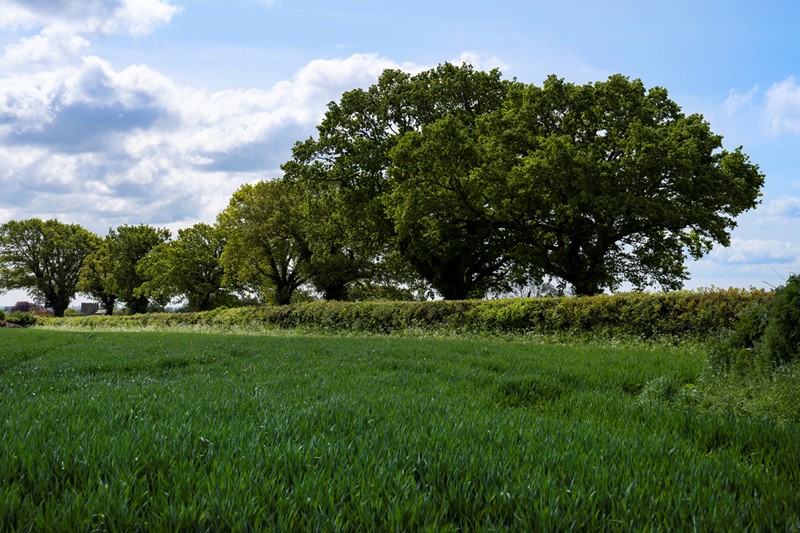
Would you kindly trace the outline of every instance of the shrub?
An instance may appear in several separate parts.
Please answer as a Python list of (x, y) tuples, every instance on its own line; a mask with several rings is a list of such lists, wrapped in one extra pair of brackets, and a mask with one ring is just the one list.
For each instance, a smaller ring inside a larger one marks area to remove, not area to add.
[(40, 308), (36, 304), (26, 301), (18, 301), (10, 309), (11, 313), (21, 312), (30, 313)]
[(6, 317), (4, 310), (0, 309), (0, 322), (4, 322)]
[(792, 275), (785, 285), (777, 289), (771, 299), (755, 301), (738, 315), (738, 320), (729, 333), (723, 333), (712, 343), (709, 353), (709, 367), (714, 372), (733, 372), (743, 375), (754, 372), (758, 375), (796, 360), (800, 355), (800, 276)]
[(13, 324), (25, 327), (36, 325), (37, 319), (34, 314), (27, 312), (12, 312), (6, 316), (6, 321)]
[(774, 365), (778, 366), (796, 360), (800, 354), (800, 275), (792, 275), (784, 286), (776, 291), (769, 310), (768, 321), (763, 332), (763, 349), (765, 357)]
[(771, 302), (759, 302), (747, 308), (740, 316), (738, 321), (735, 325), (730, 341), (731, 345), (736, 348), (750, 350), (755, 349), (758, 343), (764, 334), (768, 321), (770, 312)]

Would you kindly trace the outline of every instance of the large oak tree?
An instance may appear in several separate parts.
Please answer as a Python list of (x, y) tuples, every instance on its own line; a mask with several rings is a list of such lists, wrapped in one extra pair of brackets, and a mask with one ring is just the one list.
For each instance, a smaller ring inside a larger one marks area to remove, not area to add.
[(151, 276), (140, 267), (140, 262), (155, 247), (168, 241), (170, 237), (169, 230), (143, 224), (138, 225), (124, 225), (109, 231), (100, 254), (94, 258), (103, 261), (100, 270), (106, 274), (104, 292), (115, 296), (124, 303), (131, 313), (146, 313), (150, 302), (150, 292), (144, 286)]
[(497, 245), (502, 238), (494, 224), (487, 220), (481, 185), (472, 181), (470, 171), (478, 163), (471, 143), (476, 143), (476, 123), (483, 115), (500, 108), (509, 83), (501, 80), (499, 71), (480, 72), (467, 65), (443, 64), (436, 68), (414, 75), (395, 70), (386, 70), (375, 85), (366, 90), (357, 89), (344, 94), (339, 102), (331, 103), (316, 136), (295, 146), (292, 160), (282, 167), (289, 179), (303, 181), (311, 191), (321, 191), (335, 200), (335, 212), (347, 224), (338, 234), (345, 243), (355, 243), (361, 260), (370, 259), (376, 263), (396, 253), (446, 298), (456, 299), (483, 295), (507, 261)]
[(44, 221), (35, 218), (21, 221), (10, 221), (0, 226), (0, 290), (22, 289), (27, 291), (47, 307), (51, 308), (56, 316), (62, 316), (76, 294), (80, 272), (86, 258), (98, 248), (100, 241), (98, 237), (77, 224), (65, 224), (55, 220)]
[(740, 149), (722, 150), (722, 137), (714, 133), (700, 114), (685, 115), (662, 87), (646, 89), (641, 81), (616, 75), (603, 82), (575, 85), (552, 76), (541, 86), (515, 85), (501, 112), (486, 117), (483, 128), (487, 154), (485, 172), (491, 176), (500, 174), (507, 179), (508, 195), (498, 206), (515, 234), (515, 253), (521, 262), (570, 283), (578, 295), (591, 295), (627, 282), (638, 288), (655, 285), (665, 289), (679, 288), (688, 276), (685, 265), (687, 254), (699, 259), (717, 243), (728, 245), (737, 214), (756, 206), (765, 177)]

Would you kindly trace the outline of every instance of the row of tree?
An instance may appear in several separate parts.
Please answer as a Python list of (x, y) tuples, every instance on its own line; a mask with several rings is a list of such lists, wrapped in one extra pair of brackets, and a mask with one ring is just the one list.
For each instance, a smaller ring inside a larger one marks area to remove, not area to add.
[(550, 76), (541, 87), (502, 78), (500, 71), (480, 72), (467, 65), (445, 64), (417, 75), (388, 69), (370, 89), (349, 91), (329, 106), (316, 136), (296, 144), (282, 178), (241, 186), (214, 225), (200, 224), (181, 231), (174, 241), (166, 230), (145, 226), (121, 226), (102, 239), (77, 226), (38, 220), (6, 223), (0, 230), (0, 288), (29, 288), (59, 314), (78, 290), (96, 297), (110, 312), (118, 300), (135, 312), (182, 297), (191, 309), (207, 309), (244, 300), (288, 303), (299, 288), (307, 288), (327, 299), (402, 298), (434, 291), (446, 299), (463, 299), (549, 279), (570, 287), (577, 294), (594, 294), (627, 282), (636, 288), (678, 289), (687, 277), (686, 257), (702, 257), (715, 243), (728, 244), (736, 215), (756, 206), (765, 177), (739, 148), (728, 152), (700, 115), (685, 115), (661, 87), (646, 89), (641, 81), (615, 74), (606, 81), (578, 86)]

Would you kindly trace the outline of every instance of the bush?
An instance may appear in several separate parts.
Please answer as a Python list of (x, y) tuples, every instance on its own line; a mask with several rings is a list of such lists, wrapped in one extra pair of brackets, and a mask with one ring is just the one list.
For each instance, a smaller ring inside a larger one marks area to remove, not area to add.
[(4, 310), (0, 309), (0, 322), (4, 322), (6, 317)]
[(40, 308), (36, 304), (26, 301), (19, 301), (14, 304), (10, 309), (11, 313), (21, 312), (30, 313)]
[(75, 317), (80, 316), (80, 314), (77, 310), (72, 308), (69, 308), (65, 310), (64, 315), (66, 317)]
[(788, 279), (787, 283), (776, 291), (769, 310), (768, 321), (763, 332), (763, 350), (766, 357), (773, 365), (778, 366), (794, 361), (800, 356), (800, 275), (793, 275)]
[(37, 321), (37, 317), (33, 313), (25, 312), (12, 312), (6, 316), (5, 321), (9, 323), (25, 327), (27, 327), (35, 325)]
[(722, 334), (710, 345), (709, 362), (712, 371), (724, 373), (731, 372), (743, 375), (753, 372), (760, 374), (794, 361), (800, 358), (800, 276), (792, 275), (785, 285), (777, 289), (771, 299), (756, 301), (739, 314), (738, 321), (727, 334)]

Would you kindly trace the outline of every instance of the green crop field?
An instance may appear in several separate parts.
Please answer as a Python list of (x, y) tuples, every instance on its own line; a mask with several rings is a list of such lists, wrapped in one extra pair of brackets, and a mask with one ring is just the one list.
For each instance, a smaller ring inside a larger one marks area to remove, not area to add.
[(548, 344), (529, 341), (361, 337), (258, 336), (149, 332), (71, 332), (32, 329), (0, 331), (0, 531), (151, 530), (566, 530), (800, 530), (800, 424), (791, 419), (776, 420), (705, 405), (697, 388), (704, 362), (699, 349)]

